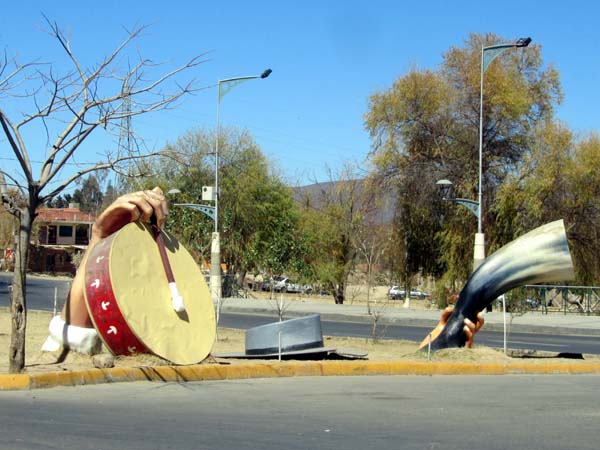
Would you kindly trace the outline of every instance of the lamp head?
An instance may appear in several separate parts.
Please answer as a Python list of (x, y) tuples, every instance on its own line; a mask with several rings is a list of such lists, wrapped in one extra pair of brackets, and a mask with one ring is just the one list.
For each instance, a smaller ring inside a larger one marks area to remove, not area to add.
[(261, 79), (267, 78), (272, 72), (273, 71), (269, 68), (270, 69), (265, 70), (260, 76)]
[(451, 198), (451, 194), (453, 183), (447, 179), (437, 180), (436, 184), (439, 188), (441, 192), (443, 200), (449, 199)]
[(532, 40), (530, 37), (525, 37), (527, 38), (519, 38), (516, 42), (516, 47), (526, 47), (530, 44)]

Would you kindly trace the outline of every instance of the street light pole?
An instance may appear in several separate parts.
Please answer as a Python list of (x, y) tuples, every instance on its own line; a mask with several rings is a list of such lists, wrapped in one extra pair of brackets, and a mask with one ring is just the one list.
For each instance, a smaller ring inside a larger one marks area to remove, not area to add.
[(473, 271), (476, 270), (485, 258), (485, 236), (482, 229), (482, 211), (483, 207), (482, 196), (483, 135), (483, 87), (485, 70), (494, 59), (506, 50), (510, 48), (514, 48), (527, 47), (532, 39), (528, 37), (526, 38), (520, 38), (514, 42), (494, 45), (485, 47), (482, 43), (481, 54), (480, 77), (479, 134), (479, 166), (478, 189), (478, 209), (477, 213), (478, 223), (478, 229), (475, 237), (474, 250), (474, 258)]
[(215, 188), (213, 193), (214, 207), (214, 230), (211, 241), (211, 255), (210, 288), (211, 294), (217, 303), (217, 324), (219, 315), (221, 298), (221, 288), (222, 284), (221, 277), (220, 254), (219, 215), (219, 148), (220, 126), (220, 105), (222, 97), (236, 86), (246, 81), (254, 79), (262, 79), (266, 78), (272, 73), (272, 69), (268, 69), (259, 75), (236, 77), (218, 80), (217, 85), (218, 90), (217, 101), (216, 121), (215, 144), (215, 165), (214, 172)]

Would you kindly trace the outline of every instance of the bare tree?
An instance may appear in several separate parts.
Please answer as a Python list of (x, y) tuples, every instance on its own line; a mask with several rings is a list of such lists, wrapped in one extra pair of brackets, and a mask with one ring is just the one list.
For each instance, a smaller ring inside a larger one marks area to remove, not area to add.
[(280, 322), (284, 320), (283, 318), (286, 311), (291, 306), (291, 302), (288, 298), (284, 298), (284, 294), (281, 290), (279, 293), (279, 300), (270, 295), (269, 302), (270, 306), (277, 311), (278, 319)]
[[(25, 362), (26, 304), (25, 285), (29, 243), (37, 208), (57, 195), (83, 175), (102, 169), (124, 170), (124, 162), (159, 154), (162, 152), (144, 152), (126, 153), (119, 150), (105, 153), (99, 162), (82, 167), (73, 174), (66, 175), (65, 165), (75, 162), (74, 158), (88, 137), (97, 130), (118, 134), (125, 119), (155, 111), (172, 108), (185, 95), (195, 90), (193, 80), (180, 85), (176, 82), (179, 74), (200, 64), (202, 58), (197, 56), (180, 66), (162, 71), (161, 65), (139, 56), (134, 64), (122, 69), (119, 65), (132, 41), (139, 37), (146, 28), (142, 26), (126, 32), (126, 37), (110, 54), (93, 67), (85, 68), (72, 50), (70, 41), (57, 24), (46, 18), (47, 32), (57, 43), (67, 57), (68, 67), (56, 68), (51, 64), (38, 61), (22, 64), (16, 59), (10, 60), (5, 56), (0, 62), (0, 124), (22, 173), (17, 175), (3, 171), (9, 185), (17, 187), (26, 199), (25, 206), (13, 205), (7, 196), (1, 197), (19, 221), (18, 239), (15, 258), (14, 287), (11, 299), (12, 330), (9, 357), (10, 373), (22, 372)], [(31, 157), (33, 155), (43, 155), (39, 174), (34, 174)], [(40, 144), (31, 138), (32, 134), (45, 136), (45, 144)], [(30, 142), (35, 149), (37, 153), (31, 153)]]
[(365, 271), (367, 286), (366, 303), (367, 301), (367, 311), (372, 319), (372, 329), (371, 336), (374, 342), (378, 340), (378, 324), (384, 315), (389, 304), (389, 295), (383, 300), (378, 301), (377, 297), (371, 298), (371, 292), (374, 287), (375, 277), (374, 270), (378, 270), (381, 261), (384, 255), (386, 248), (390, 243), (391, 228), (388, 224), (378, 223), (372, 218), (365, 220), (359, 228), (356, 234), (356, 243), (358, 252), (365, 267)]

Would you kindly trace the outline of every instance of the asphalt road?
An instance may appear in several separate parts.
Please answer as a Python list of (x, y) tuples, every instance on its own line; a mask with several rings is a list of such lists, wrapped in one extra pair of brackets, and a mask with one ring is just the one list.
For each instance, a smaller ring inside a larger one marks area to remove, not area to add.
[[(508, 347), (514, 349), (527, 349), (557, 353), (571, 353), (600, 354), (600, 340), (596, 338), (583, 336), (556, 335), (511, 332), (509, 336)], [(40, 310), (52, 311), (54, 306), (54, 296), (56, 292), (58, 310), (60, 310), (68, 292), (69, 286), (69, 281), (49, 278), (37, 278), (29, 277), (27, 284), (28, 308)], [(338, 322), (322, 320), (323, 334), (335, 336), (367, 337), (371, 336), (371, 325), (367, 323), (351, 322)], [(385, 339), (400, 339), (420, 342), (432, 329), (425, 327), (381, 324), (379, 330), (379, 337)], [(256, 315), (221, 313), (220, 325), (233, 328), (245, 329), (277, 320), (274, 315)], [(484, 327), (477, 335), (476, 340), (478, 344), (499, 348), (503, 348), (503, 336), (501, 332), (487, 331)], [(8, 306), (8, 295), (12, 274), (6, 273), (0, 273), (0, 306)]]
[[(54, 307), (54, 299), (56, 293), (57, 305), (57, 310), (61, 309), (70, 287), (70, 281), (62, 279), (28, 277), (26, 286), (27, 292), (27, 307), (30, 309), (52, 311)], [(0, 306), (9, 306), (9, 292), (13, 274), (0, 272)]]
[(223, 450), (389, 449), (418, 450), (428, 449), (463, 450), (498, 449), (597, 450), (599, 433), (597, 420), (600, 415), (600, 376), (432, 376), (307, 377), (270, 379), (237, 380), (176, 384), (142, 382), (2, 393), (0, 413), (0, 448), (16, 450), (47, 448), (74, 450), (218, 449)]
[[(600, 354), (600, 343), (597, 338), (584, 336), (554, 335), (511, 332), (508, 337), (508, 347), (512, 349), (526, 349), (558, 353), (573, 353)], [(321, 320), (323, 335), (337, 336), (366, 337), (371, 336), (371, 327), (370, 323), (332, 321)], [(383, 339), (399, 339), (420, 342), (431, 331), (431, 327), (424, 327), (401, 325), (385, 325), (380, 325), (378, 336)], [(257, 315), (221, 313), (220, 326), (232, 328), (244, 329), (269, 323), (278, 320), (274, 315)], [(486, 331), (485, 327), (476, 334), (476, 343), (482, 345), (498, 348), (503, 348), (503, 332)]]

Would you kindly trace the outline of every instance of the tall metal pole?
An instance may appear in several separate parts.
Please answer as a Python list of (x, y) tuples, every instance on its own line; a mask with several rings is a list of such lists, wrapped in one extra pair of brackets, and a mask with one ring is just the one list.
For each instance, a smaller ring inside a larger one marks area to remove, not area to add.
[(480, 77), (480, 95), (479, 128), (479, 153), (478, 194), (478, 202), (477, 213), (478, 225), (477, 234), (475, 235), (473, 261), (473, 271), (475, 271), (481, 264), (485, 258), (485, 236), (482, 232), (482, 211), (483, 207), (482, 200), (482, 173), (483, 153), (482, 149), (483, 145), (483, 89), (484, 67), (484, 53), (485, 49), (482, 43), (481, 54)]
[(479, 128), (479, 164), (478, 187), (478, 204), (479, 202), (477, 218), (478, 216), (478, 233), (482, 233), (482, 182), (483, 142), (483, 90), (484, 68), (484, 48), (482, 44), (481, 53), (480, 80), (480, 95)]
[[(479, 166), (478, 189), (478, 229), (475, 237), (473, 271), (476, 270), (485, 258), (485, 236), (482, 229), (482, 214), (483, 208), (482, 183), (483, 145), (483, 92), (484, 74), (487, 67), (496, 57), (509, 48), (527, 47), (532, 39), (528, 37), (526, 38), (521, 38), (514, 42), (495, 45), (485, 47), (483, 43), (481, 49), (480, 80), (479, 131)], [(486, 50), (490, 52), (490, 57), (486, 62), (485, 55)]]
[(211, 237), (211, 258), (210, 281), (210, 290), (213, 301), (216, 301), (216, 322), (219, 323), (221, 304), (222, 283), (220, 262), (220, 237), (218, 229), (218, 222), (219, 212), (218, 208), (219, 200), (219, 146), (220, 124), (220, 110), (221, 88), (221, 81), (218, 81), (216, 124), (215, 139), (215, 188), (213, 193), (215, 209), (214, 210), (214, 231)]
[(210, 287), (211, 295), (216, 303), (216, 322), (219, 323), (221, 304), (222, 283), (221, 270), (220, 236), (218, 227), (219, 219), (219, 199), (220, 195), (219, 182), (219, 149), (220, 127), (220, 104), (222, 95), (221, 88), (222, 84), (226, 83), (224, 95), (234, 86), (245, 81), (259, 78), (263, 79), (268, 77), (272, 73), (271, 69), (267, 69), (262, 74), (258, 75), (230, 78), (217, 81), (217, 102), (216, 121), (215, 144), (215, 183), (213, 195), (214, 195), (214, 230), (211, 241), (211, 256)]
[(214, 194), (215, 208), (214, 231), (218, 233), (218, 212), (219, 190), (219, 177), (218, 173), (219, 167), (219, 146), (220, 124), (220, 109), (221, 87), (221, 81), (218, 81), (217, 111), (216, 112), (216, 125), (215, 148), (215, 190)]

